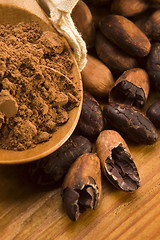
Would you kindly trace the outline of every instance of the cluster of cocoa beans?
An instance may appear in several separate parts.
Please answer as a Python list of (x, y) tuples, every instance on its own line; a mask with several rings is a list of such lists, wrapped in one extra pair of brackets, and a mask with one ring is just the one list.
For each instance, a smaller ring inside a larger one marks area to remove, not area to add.
[(34, 162), (29, 165), (29, 173), (31, 180), (40, 185), (56, 187), (62, 185), (62, 196), (65, 209), (71, 220), (76, 221), (81, 213), (88, 208), (95, 209), (99, 203), (101, 198), (101, 170), (109, 181), (116, 187), (121, 190), (128, 192), (137, 190), (140, 185), (140, 179), (139, 174), (128, 147), (126, 141), (130, 140), (138, 144), (154, 144), (158, 138), (158, 134), (157, 130), (160, 126), (160, 100), (150, 106), (146, 113), (143, 110), (150, 92), (160, 92), (160, 72), (159, 68), (160, 60), (160, 0), (91, 0), (82, 1), (80, 0), (73, 10), (72, 17), (76, 26), (86, 43), (88, 51), (87, 64), (82, 72), (82, 79), (84, 87), (83, 105), (81, 115), (76, 130), (64, 145), (55, 152), (44, 158)]

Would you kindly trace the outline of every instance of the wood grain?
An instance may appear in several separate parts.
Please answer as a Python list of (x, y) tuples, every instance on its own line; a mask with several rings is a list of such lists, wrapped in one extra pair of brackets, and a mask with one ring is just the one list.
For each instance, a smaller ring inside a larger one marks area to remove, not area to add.
[[(21, 165), (0, 165), (0, 240), (55, 240), (88, 240), (92, 239), (105, 240), (130, 240), (134, 239), (139, 240), (156, 240), (160, 239), (160, 177), (160, 141), (150, 146), (128, 144), (135, 162), (139, 171), (141, 182), (141, 186), (136, 192), (130, 193), (126, 193), (116, 189), (103, 177), (102, 180), (103, 197), (100, 206), (95, 210), (89, 210), (80, 216), (78, 222), (72, 222), (66, 215), (64, 211), (61, 199), (61, 189), (45, 190), (41, 190), (34, 186), (29, 182), (28, 177), (25, 173), (27, 164)], [(154, 100), (153, 96), (148, 102), (147, 106)]]

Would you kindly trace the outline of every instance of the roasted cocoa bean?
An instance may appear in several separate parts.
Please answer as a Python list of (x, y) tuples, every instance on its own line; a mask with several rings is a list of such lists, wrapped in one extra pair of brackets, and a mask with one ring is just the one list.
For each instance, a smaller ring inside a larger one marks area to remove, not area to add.
[(80, 213), (84, 212), (88, 208), (95, 209), (97, 206), (100, 200), (101, 196), (101, 176), (100, 161), (96, 154), (90, 153), (86, 153), (79, 157), (74, 163), (69, 170), (66, 176), (65, 177), (62, 188), (63, 190), (62, 195), (64, 206), (65, 209), (67, 214), (72, 221), (74, 221), (78, 220)]
[(94, 46), (95, 38), (95, 28), (92, 15), (90, 10), (86, 4), (82, 1), (80, 0), (76, 5), (73, 10), (71, 15), (75, 25), (77, 28), (77, 29), (81, 34), (81, 35), (87, 46), (87, 48), (90, 48)]
[(148, 36), (152, 39), (159, 41), (160, 39), (160, 10), (158, 10), (154, 12), (149, 18), (146, 22), (144, 26), (144, 30), (147, 36)]
[(35, 183), (36, 184), (43, 186), (58, 186), (61, 184), (64, 177), (72, 163), (81, 155), (84, 153), (91, 152), (92, 146), (89, 140), (86, 138), (82, 136), (76, 135), (72, 135), (68, 140), (68, 141), (61, 146), (58, 150), (51, 154), (37, 161), (32, 162), (29, 166), (28, 170), (31, 181)]
[(148, 75), (145, 70), (139, 68), (136, 68), (126, 71), (118, 78), (110, 92), (109, 97), (109, 101), (113, 101), (126, 104), (128, 105), (132, 105), (136, 107), (141, 108), (143, 107), (148, 97), (149, 91), (149, 79)]
[(87, 58), (87, 63), (85, 67), (81, 73), (82, 74), (82, 78), (84, 89), (91, 93), (92, 95), (97, 96), (103, 97), (108, 95), (111, 88), (113, 87), (114, 81), (112, 74), (108, 67), (101, 62), (101, 61), (96, 58), (92, 56), (88, 55)]
[(160, 99), (156, 101), (152, 104), (150, 106), (147, 110), (146, 114), (147, 116), (156, 127), (156, 128), (160, 128)]
[(84, 90), (83, 96), (83, 100), (82, 109), (79, 121), (77, 125), (77, 129), (78, 133), (88, 138), (93, 141), (96, 139), (99, 134), (103, 129), (104, 126), (103, 117), (102, 111), (99, 103), (98, 102), (89, 92), (85, 91)]
[(157, 43), (153, 43), (151, 49), (150, 54), (148, 56), (147, 62), (146, 67), (147, 65), (147, 71), (150, 77), (150, 82), (153, 87), (157, 90), (160, 91), (160, 67), (159, 69), (160, 61), (160, 44), (158, 41)]
[(110, 181), (110, 182), (118, 188), (124, 191), (133, 191), (137, 190), (140, 185), (140, 180), (138, 172), (135, 164), (132, 158), (131, 154), (127, 145), (123, 138), (120, 136), (118, 132), (111, 130), (105, 130), (101, 132), (96, 141), (96, 151), (101, 161), (102, 170), (105, 175)]
[(122, 16), (118, 15), (109, 15), (105, 17), (100, 21), (99, 27), (101, 31), (105, 36), (107, 38), (115, 44), (121, 48), (129, 54), (133, 55), (134, 56), (142, 57), (147, 56), (150, 51), (151, 45), (148, 38), (147, 37), (135, 24), (126, 18)]
[(104, 116), (109, 124), (123, 136), (130, 140), (140, 144), (152, 144), (157, 141), (158, 137), (158, 133), (156, 129), (150, 120), (139, 110), (134, 107), (129, 106), (127, 105), (115, 103), (112, 102), (104, 106), (103, 111)]
[(110, 69), (117, 73), (122, 73), (127, 70), (130, 69), (138, 67), (138, 63), (136, 59), (134, 57), (130, 56), (122, 50), (117, 47), (116, 45), (111, 42), (99, 32), (96, 35), (96, 42), (95, 44), (97, 55), (104, 63)]
[(147, 9), (148, 7), (148, 3), (146, 1), (140, 0), (114, 0), (112, 3), (111, 8), (111, 12), (127, 17), (135, 16), (141, 13)]

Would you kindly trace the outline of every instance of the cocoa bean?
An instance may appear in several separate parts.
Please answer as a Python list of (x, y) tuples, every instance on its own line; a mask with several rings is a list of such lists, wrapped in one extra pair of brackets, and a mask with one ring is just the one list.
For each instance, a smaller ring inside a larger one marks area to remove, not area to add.
[(114, 80), (111, 72), (108, 67), (104, 65), (101, 61), (96, 58), (92, 56), (88, 55), (87, 58), (87, 63), (85, 67), (81, 73), (82, 74), (82, 78), (84, 89), (90, 92), (92, 95), (97, 96), (103, 97), (107, 95), (109, 95), (108, 94), (114, 83)]
[(124, 191), (134, 191), (138, 189), (140, 185), (140, 180), (137, 168), (132, 158), (131, 154), (127, 145), (123, 138), (120, 136), (118, 132), (111, 130), (105, 130), (101, 132), (96, 141), (96, 151), (101, 161), (102, 170), (105, 175), (110, 181), (113, 185), (120, 189)]
[(156, 128), (160, 128), (160, 99), (156, 101), (152, 104), (150, 106), (147, 110), (146, 114), (147, 116), (156, 127)]
[(128, 105), (132, 105), (136, 107), (141, 108), (143, 107), (148, 97), (149, 91), (149, 79), (148, 75), (145, 70), (139, 68), (135, 68), (126, 71), (118, 78), (110, 92), (109, 97), (109, 101), (113, 101), (126, 104)]
[(147, 37), (135, 24), (126, 18), (122, 16), (118, 15), (109, 15), (105, 17), (100, 21), (99, 27), (101, 31), (105, 36), (107, 38), (115, 44), (121, 48), (129, 54), (133, 55), (134, 56), (142, 57), (147, 56), (150, 51), (151, 45), (148, 38)]
[(90, 153), (86, 153), (79, 157), (74, 163), (69, 170), (66, 176), (65, 177), (62, 187), (62, 195), (64, 206), (65, 209), (67, 214), (72, 221), (77, 221), (79, 217), (80, 213), (84, 212), (88, 208), (95, 209), (99, 203), (101, 196), (101, 176), (100, 161), (96, 154)]
[(112, 43), (105, 37), (100, 33), (97, 33), (96, 37), (96, 41), (95, 45), (97, 54), (100, 60), (101, 59), (107, 67), (117, 73), (122, 73), (127, 70), (130, 69), (138, 67), (138, 63), (136, 59), (133, 57), (129, 55), (122, 50), (118, 48), (115, 44)]
[(158, 137), (158, 133), (156, 129), (150, 120), (139, 110), (134, 107), (129, 106), (127, 105), (115, 103), (111, 102), (113, 103), (106, 104), (103, 109), (103, 113), (108, 123), (124, 137), (125, 137), (130, 140), (140, 144), (152, 144), (157, 141)]
[(61, 184), (64, 177), (72, 163), (81, 155), (84, 153), (91, 152), (92, 146), (89, 140), (86, 138), (82, 136), (76, 135), (72, 135), (68, 140), (68, 141), (61, 146), (58, 150), (51, 154), (37, 161), (32, 162), (29, 166), (28, 168), (29, 176), (32, 182), (39, 185), (44, 186), (58, 186)]
[(92, 15), (90, 10), (86, 4), (82, 1), (80, 0), (76, 5), (73, 10), (71, 15), (75, 25), (77, 28), (77, 29), (81, 34), (81, 35), (87, 46), (87, 48), (90, 48), (94, 46), (95, 38), (95, 28)]
[(141, 13), (147, 9), (148, 7), (148, 3), (146, 1), (140, 0), (114, 0), (112, 3), (111, 8), (111, 12), (127, 17), (135, 16)]
[(77, 125), (77, 129), (78, 133), (86, 137), (92, 141), (94, 141), (102, 130), (104, 126), (103, 117), (102, 111), (100, 105), (96, 99), (89, 93), (86, 91), (84, 91), (83, 96), (83, 100), (82, 109), (79, 121)]
[(144, 26), (144, 30), (147, 36), (148, 36), (152, 39), (159, 41), (160, 39), (160, 10), (158, 10), (154, 12), (149, 18), (146, 22)]
[(150, 54), (148, 56), (146, 65), (148, 73), (150, 77), (150, 82), (153, 87), (158, 91), (160, 91), (160, 67), (159, 69), (160, 61), (160, 44), (158, 41), (157, 43), (153, 43), (151, 49)]

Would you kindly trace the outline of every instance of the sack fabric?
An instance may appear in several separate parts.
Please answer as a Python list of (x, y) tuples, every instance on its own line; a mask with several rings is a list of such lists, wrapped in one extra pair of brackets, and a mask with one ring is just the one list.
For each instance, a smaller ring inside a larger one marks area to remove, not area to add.
[(73, 49), (75, 57), (79, 67), (80, 71), (82, 71), (87, 61), (87, 50), (86, 45), (80, 34), (77, 30), (71, 17), (71, 13), (76, 4), (77, 4), (78, 0), (37, 0), (38, 3), (44, 11), (45, 11), (56, 30), (62, 35), (66, 38), (71, 48)]

